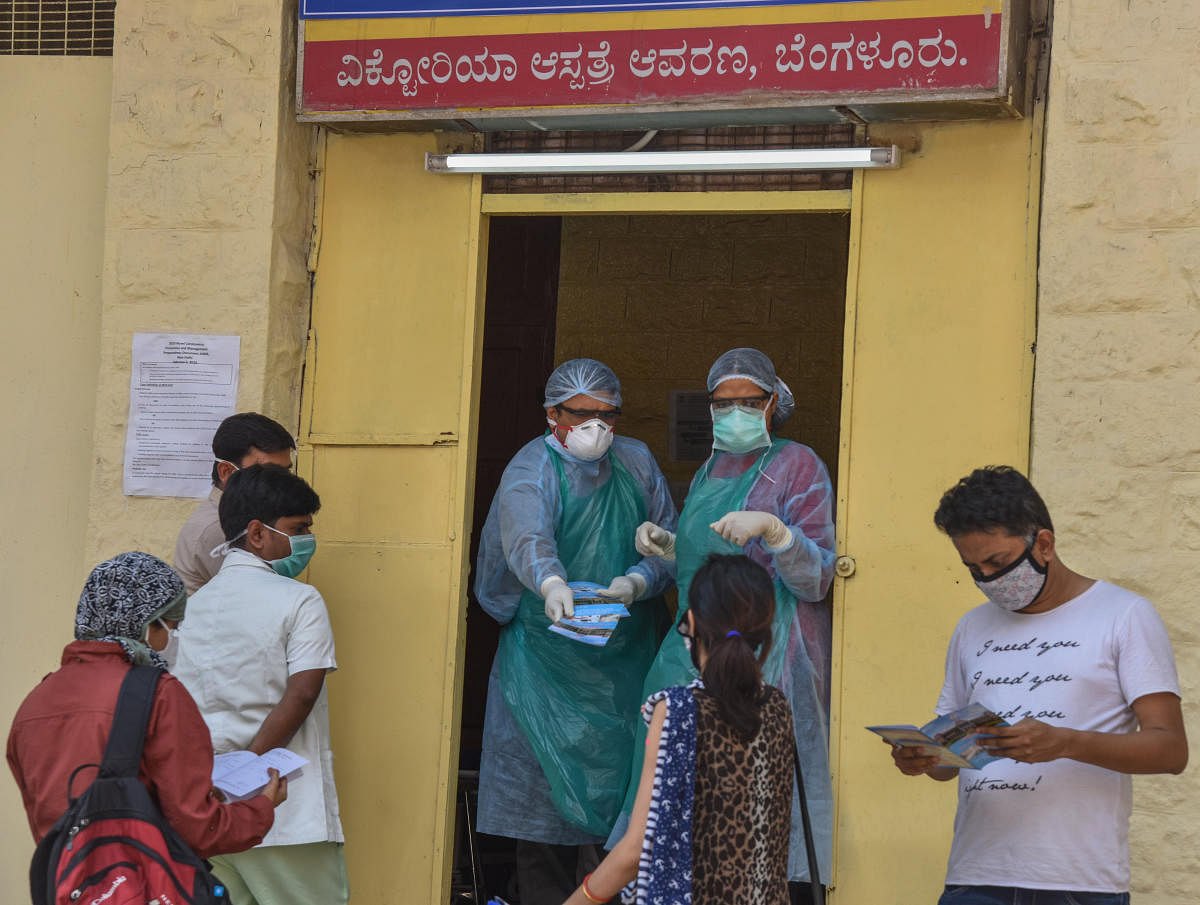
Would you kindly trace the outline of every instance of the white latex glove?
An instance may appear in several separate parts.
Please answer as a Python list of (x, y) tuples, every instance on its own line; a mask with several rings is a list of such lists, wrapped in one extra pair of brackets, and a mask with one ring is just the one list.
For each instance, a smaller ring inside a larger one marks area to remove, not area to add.
[(615, 577), (607, 589), (599, 590), (598, 595), (607, 598), (615, 599), (624, 605), (628, 606), (643, 595), (646, 589), (646, 580), (639, 574), (634, 573)]
[(638, 526), (635, 535), (635, 549), (643, 556), (658, 556), (667, 561), (673, 561), (675, 557), (675, 535), (669, 531), (649, 521), (645, 521)]
[(567, 584), (564, 579), (556, 575), (552, 575), (543, 582), (540, 590), (545, 603), (545, 614), (553, 623), (565, 616), (573, 616), (574, 610), (574, 592)]
[(772, 552), (781, 552), (791, 546), (793, 539), (791, 532), (780, 519), (769, 513), (743, 510), (729, 512), (710, 526), (715, 532), (738, 546), (742, 546), (755, 537), (761, 536), (766, 547)]

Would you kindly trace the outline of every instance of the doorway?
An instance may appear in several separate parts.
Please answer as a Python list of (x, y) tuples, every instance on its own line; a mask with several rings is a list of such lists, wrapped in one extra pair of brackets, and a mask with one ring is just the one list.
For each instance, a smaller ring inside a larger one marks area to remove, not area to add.
[[(611, 366), (622, 382), (624, 413), (617, 429), (648, 444), (669, 482), (677, 505), (681, 507), (693, 474), (709, 455), (711, 438), (705, 381), (710, 364), (726, 349), (750, 345), (768, 354), (796, 397), (796, 412), (778, 434), (811, 446), (826, 464), (837, 487), (843, 344), (850, 217), (847, 211), (801, 213), (631, 214), (544, 216), (493, 216), (490, 221), (471, 560), (473, 567), (481, 530), (505, 466), (518, 449), (545, 429), (541, 390), (552, 367), (568, 359), (591, 356)], [(469, 789), (479, 764), (488, 676), (499, 635), (499, 626), (483, 612), (469, 590), (461, 733), (459, 807), (471, 808)], [(483, 837), (468, 841), (460, 830), (455, 872), (459, 889), (472, 865), (461, 857), (476, 845), (485, 895), (502, 895), (515, 905), (508, 841)], [(828, 598), (812, 612), (812, 630), (820, 639), (814, 652), (829, 701), (831, 610)]]
[[(328, 602), (342, 668), (329, 682), (329, 706), (349, 871), (359, 903), (389, 903), (401, 887), (412, 902), (444, 905), (453, 855), (471, 503), (475, 466), (488, 230), (518, 216), (561, 216), (564, 232), (585, 218), (625, 218), (626, 225), (710, 215), (731, 224), (749, 217), (850, 213), (839, 456), (812, 441), (838, 476), (838, 545), (843, 576), (836, 579), (832, 743), (837, 819), (832, 901), (852, 905), (937, 896), (953, 815), (953, 799), (897, 780), (883, 750), (861, 727), (925, 711), (943, 680), (944, 641), (964, 606), (961, 565), (930, 521), (930, 510), (951, 481), (986, 461), (1028, 466), (1036, 303), (1041, 119), (871, 128), (872, 142), (916, 134), (922, 146), (899, 170), (859, 172), (845, 191), (664, 191), (522, 194), (487, 191), (481, 178), (429, 174), (422, 163), (447, 137), (430, 133), (327, 133), (319, 189), (311, 327), (303, 384), (299, 470), (321, 494), (320, 552), (308, 575)], [(806, 440), (822, 429), (805, 410), (818, 391), (782, 368), (800, 396), (801, 411), (788, 426)], [(796, 326), (789, 334), (804, 356), (821, 354)], [(666, 363), (674, 351), (653, 338), (642, 345)], [(705, 351), (691, 377), (699, 389), (712, 355)], [(913, 831), (896, 834), (895, 815), (904, 814)]]

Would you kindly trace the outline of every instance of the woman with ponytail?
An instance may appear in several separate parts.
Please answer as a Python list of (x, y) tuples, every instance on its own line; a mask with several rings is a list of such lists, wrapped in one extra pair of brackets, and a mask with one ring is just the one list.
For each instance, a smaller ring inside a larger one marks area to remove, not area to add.
[(567, 905), (608, 902), (621, 893), (621, 902), (669, 905), (786, 905), (788, 901), (788, 842), (793, 786), (793, 730), (789, 704), (779, 689), (763, 683), (762, 668), (771, 647), (775, 602), (772, 580), (763, 568), (746, 557), (713, 554), (695, 574), (690, 589), (690, 607), (677, 627), (701, 677), (686, 687), (673, 686), (651, 695), (642, 709), (648, 728), (644, 764), (628, 830), (603, 861), (567, 901)]

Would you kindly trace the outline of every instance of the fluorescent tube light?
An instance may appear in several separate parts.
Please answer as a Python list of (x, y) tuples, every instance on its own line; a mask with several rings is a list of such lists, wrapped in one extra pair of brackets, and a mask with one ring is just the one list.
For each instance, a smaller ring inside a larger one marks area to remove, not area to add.
[(689, 173), (788, 171), (795, 170), (837, 170), (867, 168), (894, 168), (899, 166), (900, 152), (895, 145), (886, 147), (710, 151), (618, 152), (577, 153), (573, 152), (511, 153), (426, 154), (426, 170), (432, 173), (461, 173), (555, 175), (588, 173)]

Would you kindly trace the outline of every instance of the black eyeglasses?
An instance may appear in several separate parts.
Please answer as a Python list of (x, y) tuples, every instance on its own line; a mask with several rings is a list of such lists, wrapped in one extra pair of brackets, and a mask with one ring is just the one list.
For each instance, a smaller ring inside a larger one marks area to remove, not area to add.
[(729, 411), (735, 406), (744, 406), (762, 410), (766, 408), (774, 394), (764, 394), (759, 396), (731, 398), (714, 398), (710, 396), (710, 404), (714, 411), (721, 412)]
[(607, 423), (611, 424), (621, 415), (622, 411), (620, 407), (605, 410), (585, 409), (577, 409), (568, 407), (564, 405), (558, 405), (556, 408), (572, 416), (586, 420), (599, 419)]

